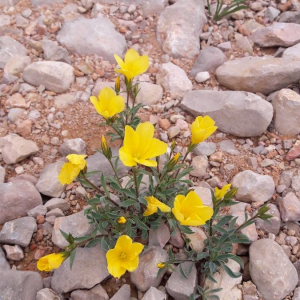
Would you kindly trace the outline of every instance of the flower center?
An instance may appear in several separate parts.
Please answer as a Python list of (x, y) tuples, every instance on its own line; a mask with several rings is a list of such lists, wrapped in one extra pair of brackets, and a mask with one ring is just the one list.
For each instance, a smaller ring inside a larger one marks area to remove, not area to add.
[(119, 259), (125, 259), (127, 255), (126, 253), (121, 253), (119, 257), (121, 258)]

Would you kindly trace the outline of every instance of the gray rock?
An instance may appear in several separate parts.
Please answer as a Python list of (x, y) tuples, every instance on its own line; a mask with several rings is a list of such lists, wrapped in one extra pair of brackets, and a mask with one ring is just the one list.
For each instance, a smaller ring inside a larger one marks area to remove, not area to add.
[(300, 11), (298, 10), (296, 11), (286, 11), (281, 14), (278, 20), (278, 22), (293, 23), (300, 24)]
[(55, 219), (55, 221), (52, 233), (52, 240), (55, 245), (63, 249), (69, 245), (69, 243), (65, 239), (59, 230), (62, 230), (68, 234), (71, 233), (75, 237), (81, 237), (89, 235), (93, 231), (94, 227), (92, 224), (89, 224), (89, 220), (87, 218), (84, 214), (84, 211), (83, 211), (64, 217), (60, 217)]
[(236, 47), (242, 50), (251, 54), (253, 53), (253, 48), (248, 38), (238, 33), (235, 33)]
[(274, 110), (274, 124), (275, 128), (280, 134), (287, 135), (295, 135), (299, 134), (300, 130), (300, 95), (293, 91), (289, 89), (283, 89), (277, 93), (274, 97), (272, 102)]
[(261, 47), (272, 47), (276, 46), (289, 47), (294, 45), (300, 42), (300, 25), (291, 23), (275, 23), (271, 26), (256, 30), (250, 37), (253, 42)]
[(20, 0), (0, 0), (0, 7), (3, 6), (13, 6), (17, 4)]
[(46, 202), (44, 206), (48, 211), (52, 210), (56, 208), (58, 208), (63, 211), (65, 212), (69, 210), (70, 206), (70, 205), (66, 200), (59, 198), (52, 198)]
[(1, 247), (0, 248), (0, 273), (2, 269), (3, 270), (10, 270), (10, 265), (7, 261), (5, 257), (5, 255)]
[(189, 243), (190, 248), (196, 252), (201, 252), (204, 250), (205, 246), (205, 240), (207, 239), (207, 235), (206, 234), (201, 228), (195, 227), (190, 227), (191, 231), (193, 231), (193, 233), (191, 234), (185, 234), (185, 235), (190, 242)]
[(36, 154), (39, 150), (39, 149), (36, 143), (32, 141), (28, 140), (25, 139), (16, 134), (9, 134), (3, 138), (4, 142), (4, 145), (2, 149), (2, 153), (3, 159), (6, 164), (14, 164), (23, 160), (31, 155)]
[(297, 192), (299, 192), (300, 190), (300, 173), (297, 174), (299, 175), (294, 176), (292, 179), (292, 188)]
[(39, 193), (36, 189), (30, 182), (22, 180), (17, 180), (13, 182), (0, 184), (0, 224), (13, 220), (21, 216), (26, 216), (27, 212), (38, 205), (42, 204), (42, 199)]
[(196, 186), (195, 188), (194, 186), (194, 190), (201, 199), (204, 205), (209, 206), (213, 208), (213, 206), (211, 190), (209, 187)]
[[(5, 35), (0, 37), (0, 68), (4, 68), (5, 65), (11, 57), (15, 55), (19, 55), (26, 56), (27, 51), (25, 47), (21, 44), (9, 36)], [(1, 7), (1, 3), (0, 1), (0, 5)], [(8, 2), (10, 1), (5, 0)]]
[(166, 293), (159, 290), (154, 287), (150, 287), (150, 288), (144, 295), (142, 299), (143, 300), (166, 300), (167, 298), (167, 297)]
[(44, 288), (37, 293), (36, 300), (63, 300), (64, 298), (60, 295), (53, 291), (52, 289), (48, 288)]
[(74, 80), (74, 71), (73, 67), (66, 63), (53, 61), (38, 61), (40, 62), (35, 62), (26, 67), (23, 73), (23, 78), (26, 82), (35, 86), (43, 85), (47, 89), (54, 92), (61, 93), (67, 91)]
[(131, 290), (129, 285), (128, 284), (124, 284), (126, 285), (123, 285), (111, 299), (112, 300), (130, 300)]
[(44, 6), (49, 6), (57, 4), (60, 4), (64, 2), (63, 0), (31, 0), (32, 5), (37, 7)]
[(294, 290), (294, 294), (292, 300), (300, 300), (300, 287), (298, 287)]
[(272, 233), (276, 235), (278, 234), (281, 226), (281, 220), (280, 213), (276, 205), (270, 203), (269, 205), (268, 203), (269, 211), (266, 213), (272, 215), (272, 218), (271, 218), (267, 221), (259, 219), (255, 223), (257, 228), (267, 233)]
[(248, 57), (240, 58), (228, 61), (218, 68), (216, 72), (217, 79), (219, 83), (229, 89), (241, 91), (241, 90), (250, 92), (268, 94), (274, 91), (284, 88), (293, 83), (297, 83), (300, 79), (300, 60), (292, 60), (288, 58), (276, 58), (268, 56), (263, 57)]
[(265, 202), (271, 199), (275, 191), (275, 185), (274, 181), (272, 177), (268, 175), (261, 175), (254, 172), (250, 170), (246, 170), (241, 172), (234, 176), (232, 180), (232, 185), (238, 189), (236, 196), (237, 200), (250, 203), (260, 201)]
[(270, 239), (263, 239), (255, 242), (251, 245), (249, 250), (250, 258), (250, 274), (253, 282), (257, 287), (257, 288), (264, 298), (270, 300), (281, 300), (291, 292), (296, 286), (298, 282), (298, 275), (295, 268), (286, 255), (283, 249), (274, 241)]
[(36, 185), (37, 190), (41, 193), (48, 196), (53, 197), (60, 197), (63, 192), (65, 188), (59, 181), (58, 176), (62, 167), (65, 163), (62, 161), (58, 161), (56, 162), (48, 165), (44, 168)]
[(171, 126), (168, 130), (168, 136), (170, 140), (179, 135), (181, 131), (179, 127), (177, 126)]
[(9, 112), (7, 117), (10, 122), (15, 123), (17, 122), (15, 121), (17, 121), (19, 117), (23, 115), (25, 111), (25, 109), (17, 108), (11, 108)]
[(167, 252), (163, 249), (159, 247), (150, 247), (140, 255), (138, 268), (130, 274), (131, 282), (136, 286), (139, 291), (147, 291), (151, 286), (158, 287), (166, 271), (165, 269), (158, 278), (157, 275), (158, 269), (157, 264), (168, 260), (168, 256)]
[[(225, 272), (223, 268), (221, 268), (220, 272), (214, 273), (213, 278), (218, 282), (214, 282), (208, 279), (205, 282), (205, 287), (209, 287), (209, 289), (217, 289), (221, 288), (222, 290), (215, 294), (221, 299), (228, 300), (242, 300), (243, 298), (241, 289), (238, 288), (238, 285), (241, 284), (242, 280), (242, 276), (241, 276), (237, 278), (232, 278)], [(240, 268), (239, 264), (234, 261), (230, 259), (226, 265), (234, 272), (240, 272)]]
[(182, 237), (180, 230), (176, 230), (176, 231), (175, 235), (171, 236), (169, 242), (169, 243), (175, 247), (180, 249), (184, 247), (185, 246), (185, 242), (183, 238)]
[[(175, 270), (172, 274), (168, 280), (166, 284), (166, 289), (169, 295), (170, 295), (176, 300), (189, 300), (191, 295), (195, 292), (197, 285), (197, 271), (195, 265), (190, 262), (185, 262), (181, 264), (183, 270), (187, 276), (189, 278), (186, 278), (182, 276), (180, 271), (179, 270), (179, 266), (177, 266)], [(190, 274), (188, 273), (190, 270)]]
[(300, 221), (300, 202), (299, 198), (292, 192), (288, 192), (285, 197), (280, 200), (278, 204), (281, 215), (281, 217), (284, 222), (291, 221)]
[(282, 54), (282, 57), (285, 58), (296, 59), (300, 60), (300, 43), (299, 43), (295, 45), (286, 49)]
[(11, 25), (9, 24), (11, 23), (10, 16), (6, 15), (0, 15), (0, 27)]
[(170, 62), (162, 64), (161, 68), (156, 76), (157, 84), (159, 84), (163, 87), (166, 92), (170, 93), (171, 98), (179, 98), (183, 96), (185, 92), (192, 90), (192, 84), (185, 72), (185, 71), (176, 65)]
[(96, 83), (92, 91), (92, 95), (98, 97), (99, 94), (102, 89), (106, 87), (114, 88), (115, 84), (114, 82), (102, 82), (99, 78), (96, 82)]
[(273, 22), (278, 15), (280, 14), (280, 10), (277, 9), (271, 6), (269, 6), (266, 11), (265, 13), (265, 17), (269, 19), (271, 23), (272, 22)]
[(38, 214), (39, 215), (45, 215), (47, 211), (47, 208), (43, 205), (39, 205), (35, 207), (27, 212), (27, 214), (29, 217), (33, 217), (36, 218)]
[(163, 88), (159, 85), (146, 82), (140, 82), (139, 85), (140, 90), (137, 96), (136, 101), (138, 103), (142, 103), (146, 105), (151, 105), (156, 104), (162, 99), (163, 95)]
[(216, 152), (216, 144), (212, 142), (205, 142), (205, 141), (197, 145), (193, 152), (197, 155), (204, 155), (209, 156)]
[(65, 140), (61, 146), (60, 145), (59, 152), (60, 152), (62, 156), (66, 156), (69, 154), (86, 154), (86, 143), (80, 138), (76, 138), (74, 139), (69, 139)]
[(66, 259), (63, 263), (59, 268), (55, 270), (52, 278), (51, 285), (52, 289), (59, 293), (66, 293), (78, 289), (89, 289), (101, 282), (109, 276), (107, 269), (107, 264), (104, 250), (102, 249), (100, 245), (98, 245), (92, 248), (78, 248), (77, 250), (72, 269), (70, 269), (70, 258)]
[(232, 155), (239, 155), (240, 153), (236, 148), (234, 144), (231, 140), (224, 140), (219, 143), (220, 150), (221, 149), (223, 151)]
[(14, 55), (8, 60), (4, 68), (4, 72), (11, 75), (16, 76), (20, 76), (20, 75), (23, 71), (31, 62), (31, 60), (29, 56)]
[[(107, 294), (105, 290), (100, 286), (102, 285), (97, 285), (99, 286), (103, 289), (105, 293), (105, 297), (102, 297), (101, 294), (97, 293), (96, 290), (97, 286), (94, 288), (90, 290), (77, 290), (72, 292), (71, 295), (72, 299), (75, 300), (107, 300), (109, 299)], [(94, 290), (95, 292), (95, 293), (93, 292)], [(102, 293), (103, 295), (103, 292)]]
[(23, 247), (27, 247), (29, 244), (31, 240), (33, 234), (36, 230), (37, 229), (36, 220), (32, 217), (25, 217), (14, 220), (5, 223), (0, 233), (0, 243), (6, 243), (15, 245), (19, 245)]
[(173, 5), (166, 7), (158, 19), (157, 28), (157, 40), (162, 46), (163, 51), (172, 56), (181, 58), (185, 57), (192, 58), (199, 53), (200, 47), (200, 42), (199, 35), (202, 31), (203, 27), (206, 22), (205, 10), (203, 1), (189, 0), (180, 0)]
[(5, 179), (5, 177), (6, 171), (4, 167), (0, 166), (0, 184), (4, 183)]
[(44, 59), (46, 60), (53, 61), (57, 61), (64, 62), (70, 64), (71, 64), (71, 61), (69, 57), (68, 51), (62, 47), (58, 46), (57, 43), (54, 42), (50, 40), (46, 40), (42, 42), (42, 47), (44, 54)]
[(273, 109), (272, 105), (258, 96), (251, 93), (244, 92), (222, 91), (208, 91), (199, 90), (186, 93), (185, 92), (183, 100), (181, 103), (181, 107), (196, 117), (208, 115), (216, 122), (216, 124), (221, 131), (241, 137), (260, 136), (268, 127), (272, 120), (273, 114)]
[(195, 156), (192, 160), (191, 167), (192, 165), (193, 169), (194, 170), (190, 171), (190, 175), (200, 178), (204, 177), (206, 175), (208, 166), (209, 165), (207, 156), (203, 155), (199, 155), (201, 156)]
[(168, 226), (164, 223), (163, 222), (157, 230), (153, 230), (152, 227), (149, 231), (149, 241), (148, 246), (158, 246), (162, 248), (167, 244), (170, 239), (170, 231)]
[(55, 97), (54, 100), (55, 106), (58, 108), (64, 108), (72, 105), (75, 104), (78, 99), (78, 94), (74, 92), (69, 93), (63, 94), (62, 94)]
[(3, 247), (6, 253), (6, 255), (9, 260), (18, 261), (22, 260), (24, 258), (24, 254), (23, 251), (19, 245), (12, 246), (8, 245), (4, 245)]
[(41, 275), (37, 272), (25, 271), (5, 270), (1, 270), (0, 273), (0, 287), (1, 295), (3, 300), (8, 300), (12, 299), (17, 300), (17, 299), (36, 300), (37, 292), (43, 288), (43, 283)]
[[(97, 171), (102, 171), (89, 177), (89, 180), (94, 184), (98, 186), (102, 185), (101, 184), (101, 178), (102, 172), (105, 177), (114, 175), (112, 168), (105, 156), (98, 152), (93, 155), (89, 156), (86, 161), (87, 161), (87, 170), (88, 172)], [(121, 161), (119, 161), (118, 164), (118, 173), (119, 177), (123, 176), (128, 172), (128, 168), (125, 167)], [(112, 148), (112, 154), (115, 158), (118, 154), (118, 150), (120, 150), (116, 148)], [(114, 164), (115, 159), (113, 158), (112, 160)]]
[(194, 77), (200, 72), (208, 71), (209, 72), (213, 72), (221, 65), (226, 61), (226, 57), (224, 53), (219, 49), (215, 47), (209, 46), (208, 46), (201, 50), (194, 64), (190, 73), (190, 76)]
[(79, 19), (65, 23), (57, 35), (58, 42), (66, 47), (69, 51), (83, 55), (89, 55), (96, 54), (103, 57), (105, 60), (114, 61), (114, 53), (122, 57), (126, 49), (126, 42), (123, 36), (115, 30), (114, 25), (109, 19), (102, 17), (101, 18), (91, 19)]

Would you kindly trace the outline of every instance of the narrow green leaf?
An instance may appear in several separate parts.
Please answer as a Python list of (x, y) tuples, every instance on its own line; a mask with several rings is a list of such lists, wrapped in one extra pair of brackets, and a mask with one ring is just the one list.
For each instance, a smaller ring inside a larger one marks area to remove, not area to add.
[(76, 253), (76, 249), (78, 248), (76, 248), (72, 250), (70, 254), (70, 268), (71, 270), (73, 266)]

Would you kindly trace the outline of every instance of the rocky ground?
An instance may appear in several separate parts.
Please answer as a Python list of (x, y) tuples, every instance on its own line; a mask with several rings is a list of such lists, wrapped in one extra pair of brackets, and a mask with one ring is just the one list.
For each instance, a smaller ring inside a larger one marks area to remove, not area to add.
[[(149, 120), (156, 125), (159, 136), (165, 142), (177, 141), (177, 151), (185, 152), (190, 136), (189, 125), (197, 115), (210, 115), (220, 128), (208, 141), (201, 144), (188, 159), (194, 168), (190, 175), (196, 186), (196, 191), (207, 205), (211, 204), (210, 188), (230, 182), (239, 189), (236, 199), (241, 202), (229, 211), (243, 222), (245, 210), (250, 216), (264, 203), (269, 203), (273, 217), (270, 224), (260, 221), (243, 231), (253, 244), (236, 246), (236, 253), (242, 257), (246, 265), (242, 278), (232, 279), (222, 273), (215, 275), (218, 282), (214, 287), (221, 287), (220, 300), (264, 300), (300, 299), (299, 279), (300, 271), (300, 178), (300, 98), (299, 91), (300, 69), (300, 1), (294, 0), (269, 1), (265, 0), (249, 1), (249, 9), (237, 12), (218, 22), (211, 22), (201, 0), (124, 0), (121, 4), (113, 0), (50, 0), (0, 0), (0, 240), (0, 300), (52, 300), (56, 299), (91, 300), (152, 300), (173, 299), (177, 300), (188, 299), (195, 286), (199, 273), (195, 268), (186, 281), (179, 272), (164, 274), (162, 278), (156, 278), (156, 263), (166, 260), (166, 250), (171, 248), (174, 253), (182, 254), (183, 238), (170, 238), (169, 228), (164, 224), (159, 231), (150, 233), (149, 250), (141, 256), (139, 269), (119, 281), (109, 277), (105, 267), (105, 254), (99, 247), (79, 250), (71, 272), (67, 260), (55, 273), (39, 274), (36, 268), (36, 261), (45, 254), (61, 251), (67, 244), (58, 229), (80, 236), (88, 235), (92, 229), (83, 215), (84, 196), (92, 192), (75, 182), (65, 188), (58, 183), (57, 175), (64, 161), (63, 157), (69, 153), (88, 154), (88, 171), (99, 170), (111, 176), (110, 167), (96, 150), (100, 145), (100, 136), (108, 132), (108, 128), (99, 126), (101, 119), (88, 100), (91, 95), (97, 95), (104, 86), (112, 86), (115, 78), (113, 54), (123, 55), (128, 47), (150, 56), (150, 66), (147, 72), (139, 77), (141, 91), (137, 99), (146, 105), (140, 115), (143, 120)], [(189, 236), (194, 250), (201, 251), (205, 237), (200, 229), (194, 228), (195, 233)], [(126, 170), (121, 166), (118, 174), (126, 175)], [(93, 183), (100, 185), (100, 179), (94, 176)]]

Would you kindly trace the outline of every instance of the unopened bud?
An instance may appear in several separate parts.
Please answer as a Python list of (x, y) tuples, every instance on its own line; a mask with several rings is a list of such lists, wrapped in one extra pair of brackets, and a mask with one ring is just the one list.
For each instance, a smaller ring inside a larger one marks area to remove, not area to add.
[(115, 82), (115, 91), (118, 96), (120, 92), (120, 78), (118, 75)]
[(173, 169), (177, 163), (180, 156), (180, 153), (178, 153), (168, 162), (167, 166), (167, 170), (169, 171)]
[(112, 152), (110, 147), (108, 147), (106, 140), (104, 136), (102, 136), (101, 147), (103, 153), (106, 158), (110, 160), (112, 157)]

